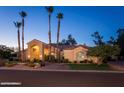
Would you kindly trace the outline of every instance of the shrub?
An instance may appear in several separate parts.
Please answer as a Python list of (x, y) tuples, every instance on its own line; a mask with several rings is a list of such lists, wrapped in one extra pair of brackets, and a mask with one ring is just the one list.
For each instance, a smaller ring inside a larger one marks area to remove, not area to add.
[(91, 60), (89, 61), (87, 62), (89, 63), (93, 63), (93, 61)]
[(44, 57), (45, 62), (46, 61), (50, 60), (49, 59), (49, 58), (46, 54)]
[(4, 45), (0, 45), (0, 58), (7, 59), (9, 59), (11, 55), (12, 50), (8, 47)]
[(64, 63), (69, 63), (69, 60), (68, 59), (64, 59)]
[(14, 64), (6, 63), (5, 64), (6, 67), (10, 67), (14, 66)]
[(53, 63), (54, 62), (57, 63), (58, 61), (58, 59), (54, 59)]
[(93, 56), (98, 57), (101, 62), (98, 63), (100, 63), (105, 62), (103, 61), (107, 61), (108, 58), (112, 58), (114, 56), (118, 56), (120, 53), (120, 49), (118, 45), (112, 45), (114, 46), (109, 45), (105, 44), (107, 45), (97, 46), (89, 48), (88, 53), (89, 56)]
[(50, 55), (45, 55), (45, 61), (52, 62), (56, 61), (54, 60), (56, 59), (54, 55), (48, 56)]
[(35, 67), (35, 64), (28, 64), (29, 67)]
[(35, 66), (34, 62), (28, 62), (26, 65), (26, 66), (33, 67)]
[(30, 62), (29, 58), (27, 61), (26, 59), (26, 62)]
[(10, 67), (11, 67), (17, 64), (17, 62), (13, 62), (9, 61), (10, 62), (6, 62), (5, 65), (5, 66)]
[(77, 63), (77, 61), (74, 61), (74, 63)]
[(40, 66), (41, 64), (41, 68), (43, 66), (45, 66), (45, 62), (41, 62)]
[(0, 67), (3, 66), (5, 66), (5, 62), (0, 60)]
[(64, 58), (63, 56), (60, 61), (62, 63), (70, 63), (70, 61), (69, 60)]
[(63, 59), (62, 60), (61, 59), (62, 63), (67, 63), (67, 60)]
[(54, 61), (55, 60), (55, 56), (51, 55), (50, 57), (51, 61)]
[(33, 62), (39, 62), (41, 60), (38, 59), (34, 59)]
[(80, 63), (84, 63), (84, 61), (80, 61)]
[(13, 61), (13, 58), (9, 58), (9, 61)]
[(88, 63), (88, 59), (87, 61), (85, 58), (84, 63)]

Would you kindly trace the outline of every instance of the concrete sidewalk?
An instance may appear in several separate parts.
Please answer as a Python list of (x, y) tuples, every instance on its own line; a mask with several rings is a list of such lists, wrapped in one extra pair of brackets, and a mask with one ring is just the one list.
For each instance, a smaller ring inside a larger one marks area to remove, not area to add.
[[(38, 71), (45, 72), (86, 72), (86, 73), (90, 72), (95, 73), (124, 73), (124, 71), (114, 71), (108, 70), (110, 71), (106, 70), (108, 71), (104, 70), (70, 70), (67, 66), (67, 69), (61, 69), (63, 68), (59, 69), (61, 68), (58, 69), (57, 69), (53, 68), (53, 65), (49, 65), (50, 68), (46, 67), (48, 66), (44, 67), (36, 68), (30, 67), (23, 65), (17, 65), (13, 67), (0, 67), (0, 70), (5, 70), (9, 71), (7, 70), (17, 71), (15, 70), (20, 71), (34, 71), (32, 72), (36, 71), (40, 72)], [(57, 68), (59, 67), (58, 66), (63, 66), (63, 64), (58, 64), (60, 65), (56, 64), (55, 68), (57, 66)]]
[(8, 70), (6, 71), (10, 70), (11, 72), (11, 70), (16, 71), (14, 70), (21, 71), (34, 71), (32, 72), (36, 71), (41, 72), (39, 71), (44, 72), (82, 72), (91, 73), (89, 72), (96, 73), (124, 73), (124, 71), (110, 71), (96, 70), (57, 70), (53, 69), (55, 70), (51, 69), (44, 69), (46, 70), (42, 69), (20, 69), (10, 68), (12, 69), (8, 68), (7, 69), (5, 68), (0, 68), (0, 70)]

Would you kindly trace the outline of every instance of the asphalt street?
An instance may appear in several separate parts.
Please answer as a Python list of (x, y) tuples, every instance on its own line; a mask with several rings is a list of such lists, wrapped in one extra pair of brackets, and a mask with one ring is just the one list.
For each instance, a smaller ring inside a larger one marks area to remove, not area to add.
[[(73, 72), (51, 71), (31, 71), (13, 70), (0, 70), (0, 81), (1, 87), (8, 86), (29, 87), (124, 87), (124, 73), (116, 73), (96, 72)], [(5, 85), (7, 82), (12, 83), (12, 82), (21, 83), (20, 85)]]

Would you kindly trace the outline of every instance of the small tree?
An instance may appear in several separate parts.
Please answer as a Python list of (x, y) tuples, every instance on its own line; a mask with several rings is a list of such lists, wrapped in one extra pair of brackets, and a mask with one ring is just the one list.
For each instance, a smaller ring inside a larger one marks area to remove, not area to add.
[(90, 36), (94, 37), (93, 43), (94, 41), (95, 45), (100, 46), (104, 45), (105, 43), (103, 41), (103, 36), (100, 35), (98, 31), (95, 32)]
[(118, 29), (117, 34), (118, 34), (117, 39), (117, 43), (121, 49), (120, 57), (121, 56), (123, 56), (123, 60), (124, 58), (124, 28), (120, 29)]
[(97, 46), (89, 48), (88, 52), (88, 56), (94, 56), (98, 58), (99, 62), (99, 63), (103, 63), (103, 62), (107, 61), (107, 59), (111, 57), (111, 58), (116, 56), (120, 54), (120, 49), (118, 45), (113, 45), (115, 46), (107, 45), (108, 44), (101, 46)]
[(117, 40), (113, 37), (111, 36), (109, 41), (106, 42), (111, 45), (116, 45), (117, 44)]
[(11, 55), (12, 50), (4, 45), (0, 45), (0, 59), (9, 59)]
[(68, 39), (63, 39), (60, 43), (60, 45), (76, 45), (77, 44), (77, 40), (76, 42), (75, 37), (74, 39), (70, 33), (67, 38)]

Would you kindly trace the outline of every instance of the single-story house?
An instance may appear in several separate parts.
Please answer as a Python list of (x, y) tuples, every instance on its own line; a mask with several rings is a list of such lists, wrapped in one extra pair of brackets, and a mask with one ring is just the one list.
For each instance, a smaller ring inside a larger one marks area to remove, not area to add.
[[(86, 59), (87, 59), (87, 55), (88, 47), (85, 45), (60, 45), (59, 47), (59, 51), (61, 55), (62, 56), (66, 59), (67, 59), (72, 62), (75, 61), (82, 61)], [(27, 49), (25, 49), (25, 56), (24, 56), (26, 60), (33, 60), (35, 59), (44, 60), (44, 56), (43, 58), (44, 55), (49, 55), (49, 44), (47, 44), (39, 40), (35, 39), (27, 43)], [(51, 44), (51, 55), (54, 55), (56, 58), (57, 50), (56, 44)]]

